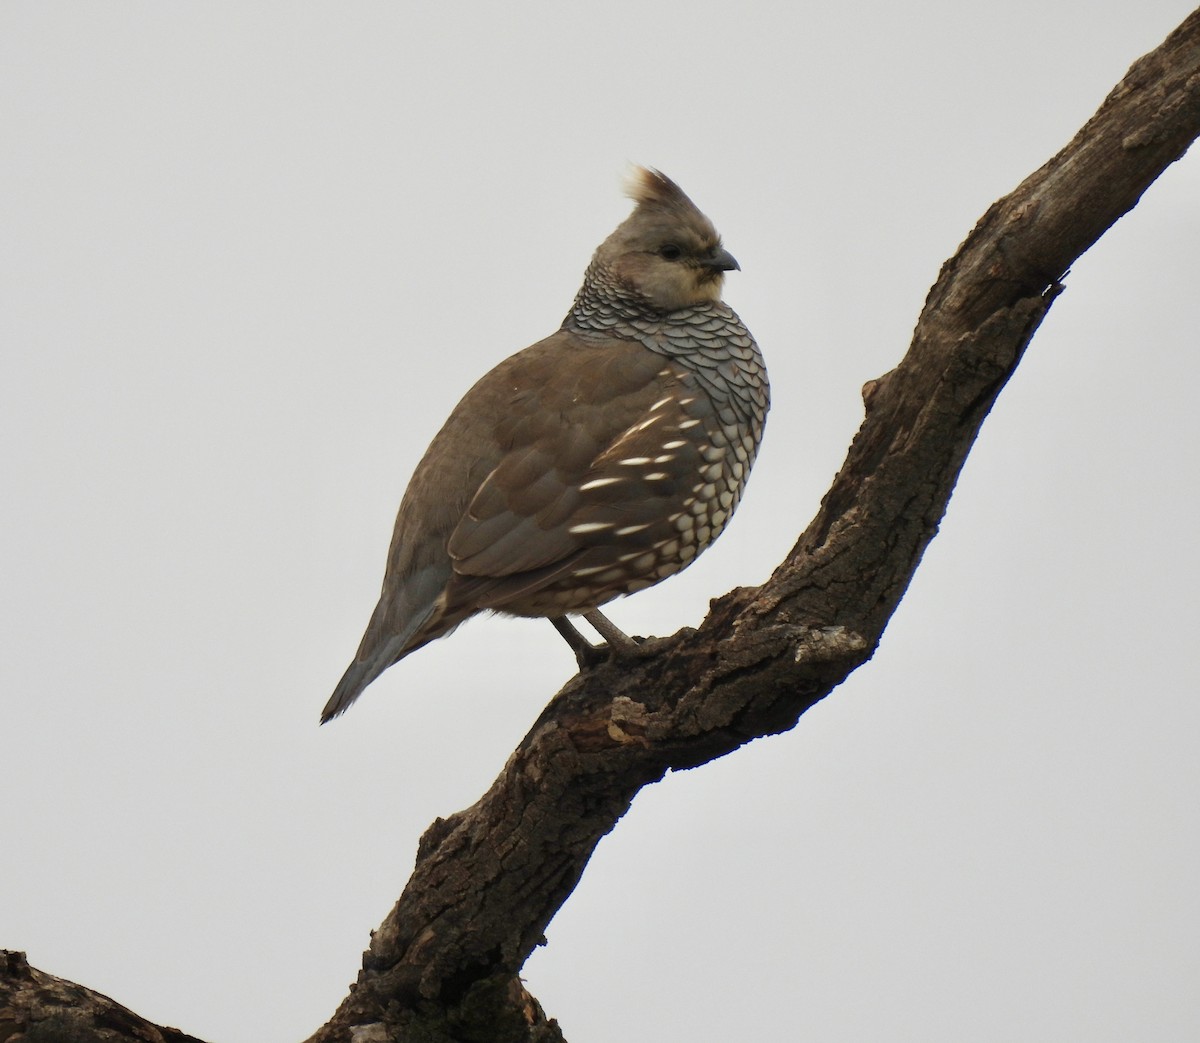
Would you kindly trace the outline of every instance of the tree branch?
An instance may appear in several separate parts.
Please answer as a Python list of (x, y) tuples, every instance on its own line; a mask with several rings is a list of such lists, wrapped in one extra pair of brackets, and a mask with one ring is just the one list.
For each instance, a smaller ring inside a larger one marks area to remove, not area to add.
[(423, 837), (415, 871), (398, 903), (371, 940), (357, 987), (314, 1043), (348, 1039), (347, 1026), (376, 1022), (397, 1025), (389, 1010), (453, 1009), (479, 982), (512, 981), (578, 879), (596, 845), (626, 811), (638, 790), (673, 769), (692, 767), (728, 753), (751, 739), (785, 730), (872, 655), (938, 526), (976, 433), (1058, 293), (1066, 271), (1200, 135), (1200, 10), (1156, 49), (1136, 63), (1090, 121), (1061, 152), (990, 209), (942, 270), (926, 301), (907, 356), (897, 368), (864, 388), (867, 416), (819, 512), (773, 577), (759, 589), (738, 589), (718, 601), (698, 631), (680, 631), (665, 652), (637, 667), (610, 662), (574, 678), (552, 700), (487, 793), (472, 808), (435, 823)]
[(123, 1043), (203, 1043), (196, 1038), (171, 1028), (154, 1025), (107, 997), (86, 988), (42, 972), (30, 966), (24, 953), (0, 949), (0, 1041), (18, 1043)]
[[(740, 588), (716, 601), (700, 629), (677, 632), (660, 655), (637, 665), (605, 663), (574, 678), (552, 699), (487, 793), (472, 808), (433, 823), (422, 839), (415, 870), (396, 906), (373, 936), (357, 983), (332, 1019), (309, 1043), (429, 1040), (551, 1041), (563, 1038), (516, 977), (550, 920), (574, 888), (598, 842), (624, 814), (639, 789), (667, 772), (711, 761), (757, 737), (785, 730), (871, 656), (935, 533), (977, 432), (1058, 293), (1067, 270), (1200, 135), (1200, 15), (1197, 10), (1156, 50), (1139, 60), (1065, 149), (990, 208), (942, 270), (927, 299), (909, 350), (899, 367), (864, 387), (866, 418), (816, 516), (769, 581), (760, 588)], [(0, 1039), (12, 1008), (7, 972), (0, 985)]]

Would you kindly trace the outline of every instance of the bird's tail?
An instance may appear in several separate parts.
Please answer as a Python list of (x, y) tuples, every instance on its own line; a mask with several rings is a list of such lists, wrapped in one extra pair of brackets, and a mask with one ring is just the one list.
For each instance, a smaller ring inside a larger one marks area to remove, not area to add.
[(362, 692), (370, 684), (391, 665), (402, 652), (403, 640), (386, 641), (366, 659), (355, 658), (343, 675), (321, 713), (320, 724), (325, 724), (345, 711)]
[(339, 682), (320, 715), (322, 724), (343, 713), (364, 690), (387, 669), (412, 652), (453, 629), (463, 617), (461, 613), (447, 618), (442, 596), (450, 575), (449, 563), (440, 563), (414, 571), (397, 591), (390, 593), (386, 584), (354, 659)]

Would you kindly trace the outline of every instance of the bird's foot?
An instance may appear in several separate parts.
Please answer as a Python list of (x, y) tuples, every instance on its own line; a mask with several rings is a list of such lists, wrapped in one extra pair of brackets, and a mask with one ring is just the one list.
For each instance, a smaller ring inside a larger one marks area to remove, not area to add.
[(583, 618), (604, 638), (607, 644), (606, 651), (613, 657), (619, 659), (645, 659), (655, 654), (668, 644), (669, 638), (643, 638), (630, 636), (625, 633), (598, 610), (594, 609), (583, 614)]
[(591, 644), (574, 626), (566, 617), (551, 617), (551, 622), (571, 648), (575, 655), (578, 664), (581, 670), (586, 670), (596, 666), (607, 659), (609, 654), (609, 648)]
[(626, 634), (596, 609), (582, 614), (584, 619), (605, 639), (605, 644), (592, 644), (564, 617), (554, 617), (550, 620), (572, 649), (581, 670), (590, 669), (610, 659), (625, 660), (649, 658), (670, 643), (668, 638), (646, 638), (634, 637)]

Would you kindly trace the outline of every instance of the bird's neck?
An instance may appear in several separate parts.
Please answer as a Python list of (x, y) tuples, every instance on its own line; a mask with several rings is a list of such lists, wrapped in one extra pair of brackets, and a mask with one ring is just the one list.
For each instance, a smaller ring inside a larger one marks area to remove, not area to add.
[(717, 300), (669, 312), (654, 310), (643, 300), (626, 291), (593, 262), (562, 328), (589, 337), (613, 337), (636, 341), (657, 354), (673, 359), (691, 373), (695, 386), (761, 434), (769, 400), (765, 366), (756, 343), (736, 313), (724, 302)]
[(670, 338), (673, 332), (716, 318), (742, 329), (740, 321), (728, 306), (719, 300), (670, 311), (663, 311), (616, 279), (603, 265), (593, 262), (586, 271), (583, 283), (563, 324), (564, 329), (601, 333), (626, 339), (639, 340), (652, 349), (662, 351), (662, 337)]

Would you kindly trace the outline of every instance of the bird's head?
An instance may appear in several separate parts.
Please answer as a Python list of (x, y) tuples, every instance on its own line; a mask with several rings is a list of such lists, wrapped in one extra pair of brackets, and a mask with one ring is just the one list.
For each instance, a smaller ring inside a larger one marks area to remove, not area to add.
[(658, 311), (667, 312), (720, 300), (724, 273), (741, 267), (723, 245), (713, 225), (673, 181), (655, 170), (637, 167), (627, 185), (628, 194), (637, 204), (633, 212), (599, 247), (594, 260), (618, 283)]

